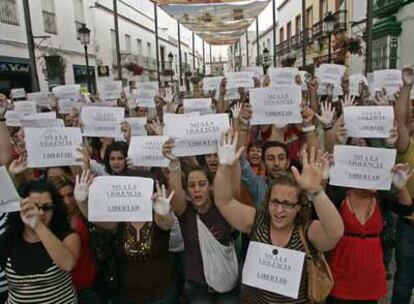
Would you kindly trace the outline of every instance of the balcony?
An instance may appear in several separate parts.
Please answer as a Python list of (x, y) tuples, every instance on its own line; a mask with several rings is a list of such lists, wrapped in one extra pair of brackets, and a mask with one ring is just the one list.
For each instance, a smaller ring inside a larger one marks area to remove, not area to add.
[(301, 47), (302, 42), (301, 37), (301, 35), (295, 35), (291, 37), (290, 41), (290, 45), (292, 49), (296, 49)]
[(347, 29), (347, 11), (345, 10), (341, 10), (334, 13), (335, 22), (334, 29), (334, 33), (346, 31)]
[(303, 44), (304, 39), (303, 35), (305, 34), (307, 38), (307, 44), (311, 44), (313, 43), (312, 28), (308, 28), (303, 32), (301, 34), (301, 40)]
[(324, 24), (323, 20), (322, 20), (313, 25), (312, 30), (312, 36), (314, 40), (318, 40), (323, 38), (326, 34), (324, 31)]
[(377, 0), (375, 1), (374, 2), (374, 17), (382, 17), (389, 16), (397, 12), (399, 9), (401, 7), (410, 1), (402, 0)]

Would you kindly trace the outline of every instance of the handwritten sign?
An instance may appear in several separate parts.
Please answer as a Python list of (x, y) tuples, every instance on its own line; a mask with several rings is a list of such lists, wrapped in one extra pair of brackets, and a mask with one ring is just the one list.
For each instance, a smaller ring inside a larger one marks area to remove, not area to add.
[(90, 188), (88, 204), (89, 212), (88, 219), (93, 222), (96, 221), (132, 222), (143, 221), (153, 221), (152, 210), (152, 203), (153, 187), (154, 183), (153, 179), (138, 177), (114, 176), (100, 176), (95, 179)]
[(65, 127), (63, 119), (22, 119), (21, 122), (21, 126), (24, 128), (56, 128)]
[(399, 91), (400, 87), (402, 84), (402, 75), (400, 70), (396, 69), (392, 69), (390, 70), (380, 70), (374, 71), (373, 76), (373, 80), (374, 90), (376, 91), (380, 91), (384, 88), (388, 97), (393, 97), (394, 94), (398, 91)]
[(123, 137), (120, 127), (121, 122), (124, 120), (124, 109), (115, 107), (94, 107), (86, 106), (82, 108), (81, 115), (81, 119), (84, 125), (83, 132), (83, 136), (96, 137), (111, 137), (118, 138)]
[(101, 101), (108, 100), (116, 100), (121, 97), (120, 96), (122, 91), (122, 81), (102, 81), (98, 82), (98, 90), (100, 97)]
[(140, 107), (155, 108), (156, 106), (154, 98), (158, 94), (158, 90), (148, 89), (139, 89), (141, 90), (137, 90), (136, 97), (136, 101)]
[(393, 126), (394, 118), (394, 111), (392, 106), (353, 106), (344, 108), (344, 119), (347, 131), (349, 137), (378, 138), (387, 138), (390, 136), (390, 132)]
[(304, 252), (297, 251), (274, 246), (267, 244), (251, 241), (247, 253), (242, 275), (242, 284), (254, 287), (296, 299), (298, 298), (301, 279), (303, 274), (305, 256)]
[(295, 85), (296, 83), (295, 79), (296, 77), (299, 73), (298, 69), (293, 67), (278, 67), (276, 68), (274, 67), (269, 68), (270, 85), (272, 86), (291, 85)]
[(138, 166), (147, 167), (168, 167), (170, 161), (162, 155), (162, 146), (164, 142), (168, 140), (168, 136), (136, 136), (131, 138), (128, 153), (128, 157), (132, 159), (134, 165)]
[(68, 99), (77, 101), (80, 97), (80, 85), (78, 84), (72, 84), (70, 85), (66, 85), (54, 87), (52, 90), (53, 94), (59, 99)]
[(36, 92), (34, 93), (30, 93), (27, 95), (29, 101), (35, 101), (38, 106), (43, 107), (50, 107), (49, 98), (49, 94), (45, 92)]
[(78, 107), (78, 103), (76, 101), (69, 99), (59, 99), (58, 102), (58, 112), (61, 114), (69, 114), (72, 110), (73, 109)]
[(75, 160), (80, 156), (76, 149), (80, 147), (82, 143), (82, 138), (80, 128), (25, 128), (25, 134), (26, 146), (28, 154), (28, 167), (33, 168), (78, 165), (80, 164)]
[(28, 115), (30, 114), (37, 113), (37, 105), (35, 102), (27, 101), (17, 101), (19, 102), (14, 102), (14, 111), (21, 113), (24, 115)]
[(131, 136), (136, 136), (147, 135), (147, 132), (145, 127), (147, 123), (147, 118), (145, 117), (128, 117), (130, 118), (125, 118), (124, 121), (125, 121), (130, 125), (131, 129)]
[(276, 124), (298, 123), (302, 122), (300, 105), (301, 101), (301, 87), (297, 85), (290, 86), (285, 86), (271, 87), (252, 89), (250, 93), (250, 101), (253, 113), (251, 121), (251, 125)]
[(151, 82), (140, 82), (136, 83), (136, 88), (138, 91), (141, 90), (151, 90), (158, 91), (159, 89), (158, 83), (157, 81), (153, 81)]
[(202, 115), (211, 114), (212, 112), (212, 102), (211, 98), (197, 98), (199, 99), (193, 98), (195, 99), (184, 99), (183, 102), (184, 109), (184, 113), (197, 112), (199, 112), (201, 116)]
[(243, 67), (241, 68), (241, 72), (245, 72), (252, 73), (254, 77), (259, 78), (263, 76), (264, 72), (262, 67), (258, 66), (246, 66), (248, 67)]
[(336, 86), (340, 86), (342, 81), (342, 78), (347, 68), (343, 65), (331, 64), (323, 64), (319, 67), (317, 76), (318, 76), (320, 83), (327, 83), (332, 84)]
[(373, 148), (341, 145), (336, 145), (334, 148), (334, 155), (335, 165), (331, 168), (330, 175), (330, 184), (340, 186), (365, 189), (390, 190), (391, 186), (392, 178), (391, 170), (395, 163), (396, 154), (396, 150), (392, 149)]
[(203, 90), (206, 91), (218, 90), (222, 81), (223, 77), (219, 76), (217, 77), (207, 77), (203, 78)]
[(10, 127), (21, 127), (21, 119), (23, 119), (24, 115), (21, 113), (14, 111), (7, 111), (5, 115), (6, 121), (6, 125)]
[(217, 145), (221, 136), (221, 133), (227, 131), (229, 127), (229, 118), (227, 114), (209, 114), (211, 115), (196, 116), (175, 118), (165, 121), (164, 134), (169, 137), (176, 139), (175, 146), (172, 152), (177, 156), (187, 156), (217, 153)]
[(230, 72), (226, 74), (227, 81), (226, 88), (229, 89), (236, 89), (240, 87), (249, 88), (255, 87), (254, 86), (253, 74), (250, 72)]
[(26, 92), (24, 88), (14, 88), (13, 90), (12, 88), (10, 92), (13, 99), (21, 99), (26, 98)]
[(0, 169), (0, 213), (6, 213), (11, 212), (20, 211), (20, 198), (16, 189), (11, 179), (5, 166), (1, 166)]

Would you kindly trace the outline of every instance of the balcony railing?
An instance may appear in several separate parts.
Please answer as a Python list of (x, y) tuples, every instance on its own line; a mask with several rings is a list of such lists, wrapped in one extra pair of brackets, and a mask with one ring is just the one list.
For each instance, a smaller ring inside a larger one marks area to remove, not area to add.
[(325, 35), (324, 28), (324, 24), (323, 20), (322, 20), (313, 25), (312, 29), (312, 33), (313, 39), (320, 39), (324, 37)]
[(301, 43), (302, 43), (300, 35), (296, 35), (292, 36), (290, 40), (290, 44), (292, 49), (296, 49), (301, 47)]
[(313, 42), (312, 28), (307, 28), (304, 33), (303, 31), (301, 34), (301, 39), (303, 44), (304, 38), (303, 40), (303, 35), (305, 34), (307, 38), (307, 42), (308, 44), (312, 44)]
[(380, 17), (390, 15), (398, 11), (399, 8), (409, 1), (403, 0), (377, 0), (375, 1), (374, 2), (374, 17)]
[(334, 32), (339, 32), (346, 31), (347, 29), (347, 11), (345, 10), (341, 10), (334, 13), (335, 23), (334, 28)]

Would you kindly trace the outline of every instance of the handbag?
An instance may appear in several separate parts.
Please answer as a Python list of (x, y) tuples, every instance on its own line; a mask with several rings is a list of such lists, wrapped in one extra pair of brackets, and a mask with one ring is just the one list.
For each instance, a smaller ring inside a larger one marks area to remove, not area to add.
[(327, 262), (322, 252), (318, 250), (314, 253), (311, 252), (309, 245), (305, 237), (304, 229), (302, 227), (299, 231), (300, 237), (306, 253), (307, 259), (308, 288), (308, 294), (309, 300), (313, 303), (323, 303), (330, 293), (334, 285), (333, 275)]

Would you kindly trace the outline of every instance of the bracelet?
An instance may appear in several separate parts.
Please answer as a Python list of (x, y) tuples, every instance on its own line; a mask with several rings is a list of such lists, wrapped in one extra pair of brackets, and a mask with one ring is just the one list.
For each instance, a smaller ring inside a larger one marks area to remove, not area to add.
[(323, 125), (322, 127), (324, 131), (325, 129), (325, 131), (333, 129), (333, 125), (331, 124), (327, 125)]
[(313, 125), (306, 127), (302, 127), (302, 132), (306, 133), (310, 132), (315, 131), (316, 128), (315, 125)]
[(310, 192), (307, 193), (307, 196), (310, 201), (312, 201), (320, 194), (325, 190), (321, 187), (320, 186), (317, 190)]

